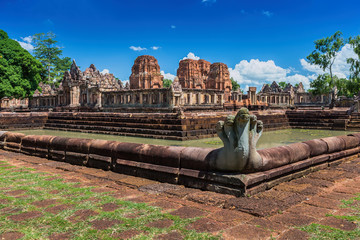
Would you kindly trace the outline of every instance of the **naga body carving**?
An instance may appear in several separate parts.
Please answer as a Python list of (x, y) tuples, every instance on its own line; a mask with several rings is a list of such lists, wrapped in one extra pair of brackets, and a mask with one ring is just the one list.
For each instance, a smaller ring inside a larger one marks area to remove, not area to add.
[(214, 170), (227, 171), (252, 171), (260, 169), (262, 166), (262, 159), (256, 149), (256, 145), (263, 131), (263, 125), (262, 121), (258, 121), (256, 115), (250, 115), (248, 108), (241, 108), (235, 116), (231, 115), (228, 116), (225, 121), (219, 121), (216, 127), (217, 133), (224, 145), (224, 147), (220, 149), (216, 157), (211, 165)]

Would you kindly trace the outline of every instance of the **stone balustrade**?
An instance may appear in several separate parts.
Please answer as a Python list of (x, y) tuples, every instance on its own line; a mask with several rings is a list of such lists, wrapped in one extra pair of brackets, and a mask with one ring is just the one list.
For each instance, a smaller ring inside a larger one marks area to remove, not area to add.
[(196, 188), (224, 193), (228, 193), (239, 196), (254, 193), (268, 189), (284, 181), (303, 176), (310, 172), (327, 167), (332, 164), (358, 157), (360, 150), (360, 133), (343, 136), (323, 138), (258, 151), (263, 161), (262, 168), (255, 172), (219, 172), (214, 170), (210, 164), (217, 156), (220, 149), (188, 147), (162, 146), (111, 141), (47, 136), (25, 135), (20, 133), (6, 132), (0, 132), (0, 149), (46, 158), (51, 160), (60, 161), (128, 174)]

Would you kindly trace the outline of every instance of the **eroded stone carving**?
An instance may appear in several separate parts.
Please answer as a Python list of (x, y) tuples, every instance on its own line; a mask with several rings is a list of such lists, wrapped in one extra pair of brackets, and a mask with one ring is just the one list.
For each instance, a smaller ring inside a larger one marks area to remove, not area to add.
[(241, 108), (235, 116), (229, 115), (225, 121), (219, 121), (216, 127), (217, 133), (224, 145), (224, 147), (220, 149), (217, 156), (211, 164), (211, 165), (214, 170), (227, 171), (252, 171), (261, 169), (262, 165), (262, 159), (256, 149), (256, 145), (263, 131), (263, 125), (262, 121), (258, 121), (256, 115), (250, 115), (248, 108)]

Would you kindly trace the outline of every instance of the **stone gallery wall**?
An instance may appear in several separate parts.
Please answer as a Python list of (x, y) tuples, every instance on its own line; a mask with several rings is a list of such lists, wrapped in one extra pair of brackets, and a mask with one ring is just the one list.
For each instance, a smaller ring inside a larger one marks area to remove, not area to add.
[[(124, 113), (102, 112), (50, 112), (48, 113), (4, 113), (0, 114), (0, 129), (21, 129), (44, 128), (54, 130), (63, 130), (89, 133), (96, 133), (161, 139), (176, 140), (190, 140), (204, 138), (217, 137), (215, 127), (218, 121), (225, 119), (230, 112), (204, 112), (150, 113)], [(285, 111), (281, 110), (267, 110), (265, 111), (256, 111), (252, 112), (259, 120), (263, 121), (265, 131), (293, 128), (322, 129), (330, 129), (345, 130), (348, 124), (350, 116), (344, 111), (336, 111), (292, 110)]]
[(358, 158), (360, 150), (360, 134), (353, 134), (346, 136), (324, 138), (273, 148), (266, 149), (258, 151), (263, 160), (263, 171), (252, 173), (242, 173), (234, 172), (226, 173), (214, 172), (210, 167), (210, 162), (216, 155), (219, 149), (187, 147), (161, 146), (144, 144), (126, 143), (111, 141), (45, 136), (26, 135), (18, 133), (0, 132), (0, 149), (46, 158), (50, 160), (61, 161), (84, 166), (98, 168), (131, 175), (148, 178), (175, 184), (180, 184), (190, 187), (242, 196), (246, 194), (251, 194), (269, 189), (282, 182), (303, 176), (311, 172), (351, 159)]
[(5, 129), (9, 130), (14, 129), (26, 129), (43, 128), (48, 118), (48, 113), (34, 112), (30, 113), (0, 113), (0, 129)]
[[(218, 121), (225, 119), (229, 112), (219, 112), (213, 113), (209, 112), (177, 113), (108, 113), (101, 112), (87, 113), (58, 113), (54, 112), (49, 114), (49, 118), (45, 125), (45, 129), (58, 130), (64, 130), (118, 135), (144, 137), (173, 140), (190, 140), (204, 138), (217, 137), (215, 127)], [(265, 111), (263, 112), (255, 112), (259, 120), (263, 121), (265, 130), (273, 130), (289, 128), (290, 126), (284, 111)]]

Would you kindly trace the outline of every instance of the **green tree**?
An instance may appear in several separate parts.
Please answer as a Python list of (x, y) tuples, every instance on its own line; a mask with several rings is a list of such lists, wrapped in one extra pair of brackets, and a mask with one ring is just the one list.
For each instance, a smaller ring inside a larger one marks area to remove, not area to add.
[(310, 88), (309, 92), (310, 92), (314, 95), (318, 95), (327, 94), (329, 93), (332, 87), (330, 75), (328, 74), (322, 74), (324, 75), (320, 75), (310, 83), (311, 90)]
[(0, 98), (6, 97), (13, 98), (11, 97), (20, 98), (30, 97), (38, 87), (38, 85), (43, 78), (45, 72), (42, 64), (27, 51), (21, 47), (17, 41), (10, 39), (5, 31), (0, 30)]
[(56, 36), (53, 32), (48, 32), (47, 34), (43, 33), (34, 34), (33, 39), (34, 50), (33, 52), (35, 57), (40, 60), (40, 61), (47, 70), (47, 79), (48, 83), (52, 83), (54, 79), (59, 80), (61, 79), (63, 74), (66, 70), (70, 69), (71, 63), (71, 59), (67, 57), (61, 59), (62, 51), (60, 47), (56, 45), (57, 41), (55, 40)]
[(169, 79), (163, 79), (163, 87), (166, 88), (170, 87), (172, 83), (173, 82)]
[(332, 36), (321, 39), (314, 42), (315, 44), (315, 50), (308, 56), (307, 57), (308, 62), (313, 65), (313, 64), (318, 66), (324, 71), (329, 70), (331, 80), (333, 80), (333, 76), (332, 69), (334, 62), (338, 53), (344, 45), (345, 43), (343, 38), (342, 37), (342, 33), (339, 31), (335, 32)]
[(355, 36), (357, 37), (351, 38), (349, 40), (349, 44), (352, 46), (355, 53), (358, 57), (358, 59), (352, 58), (348, 58), (346, 63), (350, 64), (350, 74), (348, 83), (347, 88), (350, 96), (358, 95), (360, 90), (360, 60), (359, 62), (360, 54), (360, 36)]
[(358, 59), (350, 58), (347, 59), (347, 63), (351, 64), (350, 65), (350, 79), (352, 80), (359, 81), (360, 75), (360, 60), (359, 62), (360, 56), (360, 36), (358, 36), (354, 38), (350, 38), (349, 41), (350, 45), (352, 46), (355, 53), (358, 57)]
[(61, 58), (58, 57), (56, 62), (55, 63), (54, 73), (55, 77), (54, 77), (57, 81), (58, 83), (63, 77), (63, 75), (65, 71), (70, 69), (72, 63), (71, 58), (67, 57)]
[(236, 91), (241, 88), (240, 87), (240, 86), (237, 81), (235, 81), (232, 77), (230, 78), (232, 85), (232, 91)]
[(278, 84), (280, 88), (284, 90), (287, 85), (287, 83), (283, 81), (281, 82), (278, 83)]
[[(306, 58), (310, 64), (319, 66), (323, 71), (329, 70), (330, 74), (330, 81), (332, 86), (336, 86), (333, 76), (332, 68), (335, 60), (338, 53), (345, 44), (344, 40), (340, 31), (338, 31), (331, 36), (315, 41), (315, 50)], [(331, 109), (334, 105), (335, 101), (335, 96), (333, 91), (332, 100), (330, 107)]]

